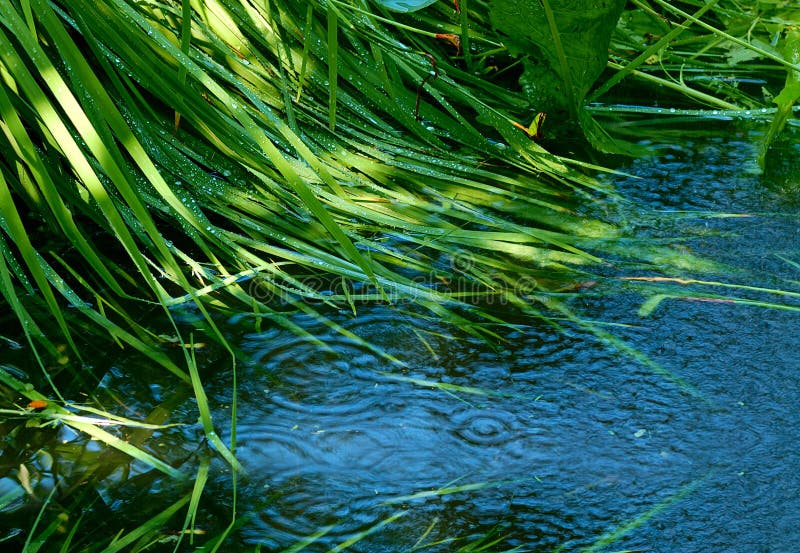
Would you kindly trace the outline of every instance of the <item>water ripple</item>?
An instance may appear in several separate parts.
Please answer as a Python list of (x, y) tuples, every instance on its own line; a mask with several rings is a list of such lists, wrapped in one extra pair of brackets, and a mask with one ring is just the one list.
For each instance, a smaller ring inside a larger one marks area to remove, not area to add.
[(482, 410), (466, 410), (453, 417), (453, 422), (456, 434), (470, 444), (477, 446), (486, 446), (497, 447), (519, 438), (519, 429), (513, 418), (513, 415), (507, 412), (490, 409)]

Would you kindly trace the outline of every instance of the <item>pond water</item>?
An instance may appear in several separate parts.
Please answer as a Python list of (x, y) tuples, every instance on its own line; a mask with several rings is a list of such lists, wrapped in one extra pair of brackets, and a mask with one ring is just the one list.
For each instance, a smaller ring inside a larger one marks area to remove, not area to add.
[[(682, 276), (763, 290), (663, 281), (665, 299), (644, 317), (637, 314), (644, 300), (642, 281), (613, 279), (587, 290), (572, 300), (572, 307), (628, 343), (652, 365), (602, 342), (586, 329), (569, 327), (561, 334), (548, 325), (522, 325), (509, 330), (498, 348), (384, 307), (362, 308), (358, 315), (332, 314), (337, 322), (405, 362), (398, 368), (331, 331), (300, 320), (312, 334), (325, 337), (331, 351), (277, 329), (240, 337), (238, 455), (247, 472), (238, 489), (240, 514), (248, 515), (230, 548), (279, 552), (319, 532), (307, 551), (347, 550), (360, 552), (449, 551), (502, 538), (490, 551), (504, 551), (520, 545), (522, 551), (792, 551), (800, 541), (800, 333), (800, 296), (780, 296), (762, 289), (800, 290), (800, 219), (791, 165), (769, 174), (769, 182), (755, 170), (756, 146), (752, 135), (728, 132), (721, 136), (685, 137), (680, 146), (662, 146), (655, 157), (630, 162), (613, 181), (630, 203), (617, 217), (631, 235), (655, 238), (731, 267), (723, 274)], [(203, 499), (202, 522), (228, 516), (230, 478), (219, 462)], [(164, 402), (168, 392), (110, 371), (106, 385), (144, 404)], [(228, 415), (230, 372), (219, 372), (209, 381), (211, 401), (220, 422)], [(196, 425), (162, 437), (160, 447), (190, 454), (198, 439)], [(149, 496), (102, 489), (110, 510), (124, 516)], [(654, 277), (622, 264), (616, 274), (629, 277)], [(179, 416), (192, 417), (192, 407), (180, 398)], [(145, 489), (165, 492), (168, 481)], [(787, 163), (800, 152), (788, 152)]]

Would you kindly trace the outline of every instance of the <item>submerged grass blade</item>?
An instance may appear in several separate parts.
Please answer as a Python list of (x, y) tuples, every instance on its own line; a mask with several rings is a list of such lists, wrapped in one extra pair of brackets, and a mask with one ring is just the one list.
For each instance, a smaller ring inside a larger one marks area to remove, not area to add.
[(427, 499), (452, 494), (510, 485), (533, 481), (538, 481), (537, 477), (502, 481), (497, 481), (448, 486), (434, 490), (428, 490), (404, 496), (396, 497), (383, 502), (388, 505), (400, 503), (420, 499)]
[(288, 548), (281, 551), (280, 553), (298, 553), (319, 540), (337, 526), (335, 524), (327, 526), (321, 528), (315, 532), (307, 536)]
[(48, 507), (59, 488), (55, 484), (48, 495), (42, 503), (41, 507), (28, 533), (28, 536), (23, 547), (24, 553), (37, 553), (61, 523), (57, 517), (44, 529), (40, 535), (35, 535), (39, 525), (43, 520), (44, 516), (48, 511)]
[(527, 396), (523, 395), (484, 389), (485, 388), (472, 387), (440, 382), (424, 379), (409, 377), (388, 372), (380, 372), (376, 373), (382, 376), (392, 380), (414, 384), (419, 386), (432, 388), (442, 390), (448, 392), (456, 392), (473, 395), (502, 397), (526, 400), (529, 401), (537, 401), (540, 396)]
[(190, 530), (190, 545), (194, 545), (194, 533), (196, 517), (201, 499), (208, 477), (210, 465), (210, 458), (206, 456), (202, 458), (196, 475), (183, 527), (184, 531), (176, 544), (174, 549), (175, 553), (179, 550), (180, 543), (187, 530)]
[(403, 510), (394, 513), (388, 517), (378, 522), (369, 528), (356, 534), (335, 547), (328, 550), (328, 553), (339, 553), (361, 541), (365, 538), (379, 531), (386, 526), (406, 515), (409, 511)]
[[(639, 362), (651, 371), (676, 385), (684, 392), (700, 400), (709, 401), (696, 387), (662, 366), (645, 353), (634, 347), (624, 339), (604, 329), (599, 325), (578, 316), (563, 303), (551, 303), (550, 305), (553, 310), (561, 313), (565, 318), (593, 335), (602, 342), (628, 357)], [(547, 302), (548, 298), (543, 298), (543, 303)]]
[(772, 295), (784, 298), (800, 299), (800, 292), (796, 292), (780, 289), (687, 278), (663, 277), (620, 277), (621, 280), (636, 283), (642, 282), (660, 284), (660, 288), (649, 287), (644, 291), (648, 296), (639, 308), (638, 314), (642, 317), (650, 316), (664, 300), (673, 299), (689, 301), (701, 301), (739, 305), (744, 305), (769, 309), (789, 311), (800, 311), (800, 304), (794, 305), (721, 294), (710, 294), (705, 291), (688, 288), (694, 284), (705, 288), (709, 287)]
[(608, 546), (618, 541), (627, 534), (639, 527), (645, 524), (651, 519), (696, 490), (705, 479), (705, 477), (693, 481), (679, 489), (677, 492), (657, 503), (651, 508), (643, 513), (601, 536), (590, 546), (579, 551), (582, 553), (596, 553), (603, 550)]

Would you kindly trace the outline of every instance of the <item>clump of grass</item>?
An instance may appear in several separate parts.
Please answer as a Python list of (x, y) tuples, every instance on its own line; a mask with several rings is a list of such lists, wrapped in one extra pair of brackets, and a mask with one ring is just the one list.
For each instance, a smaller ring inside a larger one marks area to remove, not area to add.
[[(637, 113), (651, 116), (681, 118), (687, 117), (710, 120), (738, 118), (772, 121), (761, 145), (758, 160), (763, 170), (767, 151), (780, 134), (797, 100), (797, 76), (799, 71), (796, 24), (800, 19), (800, 9), (780, 3), (757, 3), (747, 4), (726, 0), (713, 0), (709, 2), (690, 2), (680, 6), (663, 0), (634, 0), (623, 15), (612, 39), (609, 66), (614, 71), (587, 98), (592, 113), (612, 116), (622, 113), (623, 118), (635, 117)], [(649, 110), (615, 105), (622, 103), (612, 90), (631, 80), (648, 91), (643, 96), (652, 96), (659, 107)], [(612, 104), (613, 111), (604, 110), (607, 106), (590, 105), (597, 103)]]

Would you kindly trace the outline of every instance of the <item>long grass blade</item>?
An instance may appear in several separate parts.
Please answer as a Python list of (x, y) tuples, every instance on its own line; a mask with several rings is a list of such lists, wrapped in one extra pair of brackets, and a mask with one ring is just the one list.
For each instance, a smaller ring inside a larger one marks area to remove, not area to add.
[(338, 90), (338, 36), (339, 32), (338, 19), (338, 13), (336, 9), (333, 5), (329, 5), (327, 12), (327, 32), (328, 64), (328, 87), (329, 91), (328, 108), (328, 126), (331, 131), (335, 131), (336, 121), (337, 102)]
[(220, 454), (237, 472), (241, 473), (245, 470), (228, 447), (224, 444), (214, 428), (213, 420), (206, 393), (201, 381), (197, 367), (194, 348), (191, 348), (189, 367), (189, 371), (202, 426), (206, 437)]
[(381, 530), (381, 529), (408, 514), (408, 511), (404, 510), (396, 512), (365, 530), (356, 534), (338, 545), (328, 550), (328, 553), (339, 553), (361, 541), (367, 537)]
[(696, 490), (705, 479), (704, 477), (691, 482), (657, 503), (651, 508), (632, 519), (602, 535), (589, 547), (581, 549), (581, 553), (595, 553), (603, 550), (608, 546), (618, 541), (627, 534), (639, 527), (645, 524), (651, 519)]
[(163, 511), (125, 535), (115, 540), (104, 549), (102, 553), (116, 553), (123, 550), (133, 544), (145, 537), (159, 532), (163, 525), (190, 501), (190, 496), (186, 495)]
[(54, 485), (43, 502), (29, 531), (28, 536), (23, 547), (24, 553), (37, 553), (47, 541), (61, 523), (58, 517), (51, 521), (45, 529), (38, 535), (35, 534), (39, 526), (43, 521), (45, 513), (48, 513), (48, 507), (52, 501), (55, 494), (59, 488)]

